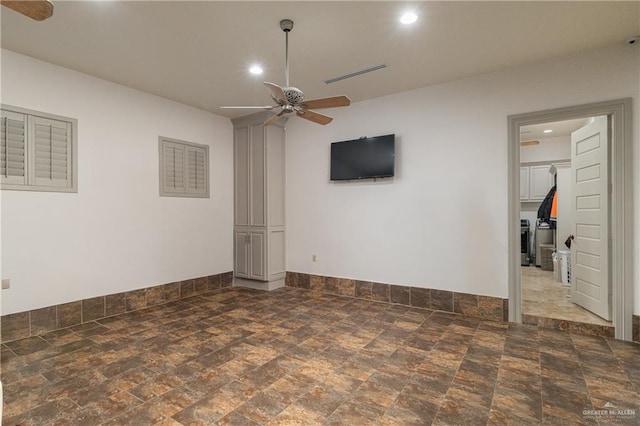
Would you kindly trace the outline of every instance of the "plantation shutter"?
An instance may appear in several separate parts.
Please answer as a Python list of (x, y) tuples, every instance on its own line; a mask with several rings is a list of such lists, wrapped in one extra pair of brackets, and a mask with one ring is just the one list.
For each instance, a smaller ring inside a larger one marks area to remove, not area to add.
[(35, 185), (39, 186), (54, 187), (72, 187), (71, 164), (72, 164), (71, 129), (71, 124), (66, 122), (35, 116), (33, 120), (34, 144), (34, 165), (33, 172), (35, 176)]
[(187, 173), (187, 185), (186, 192), (193, 194), (207, 194), (207, 183), (206, 150), (203, 148), (190, 146), (186, 145), (187, 165), (186, 169)]
[(163, 170), (163, 192), (170, 193), (182, 193), (186, 192), (185, 160), (185, 149), (184, 145), (168, 141), (163, 141), (163, 155), (164, 159)]
[(209, 198), (208, 179), (209, 175), (208, 164), (208, 146), (162, 137), (159, 138), (160, 163), (159, 167), (160, 175), (160, 196), (170, 196), (204, 198)]
[(27, 177), (26, 170), (26, 155), (27, 157), (26, 143), (27, 117), (23, 114), (3, 110), (1, 115), (0, 142), (0, 178), (2, 183), (21, 185), (25, 185)]

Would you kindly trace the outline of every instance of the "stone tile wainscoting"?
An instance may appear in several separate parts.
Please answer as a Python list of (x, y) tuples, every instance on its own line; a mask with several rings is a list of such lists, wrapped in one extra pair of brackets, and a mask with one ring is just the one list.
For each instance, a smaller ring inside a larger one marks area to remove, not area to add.
[[(508, 299), (433, 289), (404, 286), (363, 281), (293, 272), (287, 271), (285, 286), (370, 300), (460, 314), (485, 320), (508, 322)], [(541, 317), (529, 315), (523, 315), (523, 323), (541, 328), (558, 330), (588, 335), (613, 338), (615, 333), (614, 327)], [(634, 315), (633, 322), (633, 340), (640, 343), (640, 316)]]
[(508, 321), (508, 299), (433, 289), (412, 287), (332, 277), (313, 275), (288, 271), (286, 275), (285, 286), (333, 294), (414, 307), (461, 314), (471, 317), (494, 321)]
[(29, 311), (6, 315), (0, 317), (2, 343), (43, 334), (58, 329), (79, 326), (84, 323), (120, 314), (139, 310), (167, 303), (232, 285), (233, 277), (232, 271), (219, 274), (160, 285), (126, 292), (91, 298)]
[(575, 321), (549, 318), (522, 314), (522, 323), (529, 325), (534, 325), (540, 328), (552, 329), (562, 331), (569, 331), (573, 333), (583, 334), (602, 337), (614, 338), (615, 334), (615, 328), (611, 326), (583, 323)]

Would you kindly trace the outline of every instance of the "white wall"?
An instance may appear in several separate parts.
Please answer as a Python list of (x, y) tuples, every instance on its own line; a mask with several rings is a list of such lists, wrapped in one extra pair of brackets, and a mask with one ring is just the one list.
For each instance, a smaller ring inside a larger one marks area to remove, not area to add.
[[(522, 113), (626, 97), (634, 97), (634, 124), (635, 170), (640, 168), (638, 157), (638, 109), (640, 65), (638, 49), (618, 45), (452, 82), (355, 104), (347, 108), (328, 111), (336, 120), (324, 128), (295, 118), (287, 123), (287, 270), (472, 293), (506, 298), (508, 294), (507, 239), (507, 115)], [(329, 183), (329, 144), (335, 141), (396, 132), (397, 138), (396, 178), (375, 183)], [(640, 186), (634, 188), (637, 218)], [(636, 270), (636, 300), (640, 300), (640, 287)], [(312, 254), (318, 254), (318, 263), (311, 262)], [(640, 242), (636, 232), (635, 247)]]
[[(2, 103), (70, 117), (78, 119), (78, 158), (79, 190), (77, 194), (10, 191), (2, 191), (2, 278), (11, 278), (11, 289), (2, 291), (2, 315), (90, 297), (125, 291), (232, 270), (233, 173), (233, 148), (232, 125), (228, 119), (11, 52), (2, 49)], [(210, 145), (210, 199), (198, 199), (159, 197), (158, 168), (158, 135)]]
[(570, 136), (560, 136), (562, 137), (544, 138), (537, 139), (541, 142), (537, 145), (525, 146), (520, 146), (520, 163), (541, 162), (548, 162), (570, 160), (571, 156), (571, 140)]

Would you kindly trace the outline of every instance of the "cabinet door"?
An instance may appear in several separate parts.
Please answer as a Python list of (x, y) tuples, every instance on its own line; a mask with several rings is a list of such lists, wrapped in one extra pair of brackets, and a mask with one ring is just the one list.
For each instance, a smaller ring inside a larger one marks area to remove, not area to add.
[(529, 191), (529, 185), (530, 187), (529, 178), (529, 167), (520, 167), (520, 201), (524, 201), (528, 200), (530, 196)]
[(247, 226), (249, 223), (249, 131), (248, 127), (235, 128), (234, 159), (234, 189), (235, 207), (234, 224), (237, 226)]
[(273, 229), (269, 231), (268, 245), (269, 243), (268, 254), (269, 266), (268, 271), (270, 280), (284, 278), (286, 273), (285, 254), (285, 233), (284, 229)]
[(269, 227), (278, 226), (285, 226), (285, 138), (284, 129), (278, 126), (270, 126), (265, 129), (267, 135), (266, 154), (266, 160), (267, 167), (266, 174), (268, 191), (267, 192), (267, 223)]
[(260, 124), (251, 127), (249, 155), (250, 157), (250, 172), (249, 176), (250, 182), (249, 202), (250, 206), (250, 226), (266, 226), (266, 187), (265, 152), (265, 134), (264, 127)]
[(250, 279), (267, 280), (266, 267), (266, 235), (265, 231), (259, 231), (251, 230), (250, 233)]
[(235, 231), (235, 247), (234, 266), (235, 276), (245, 278), (249, 278), (250, 274), (250, 233), (247, 231)]
[(529, 196), (530, 200), (543, 200), (549, 191), (553, 184), (553, 176), (549, 172), (549, 165), (545, 165), (541, 166), (530, 166), (530, 191)]

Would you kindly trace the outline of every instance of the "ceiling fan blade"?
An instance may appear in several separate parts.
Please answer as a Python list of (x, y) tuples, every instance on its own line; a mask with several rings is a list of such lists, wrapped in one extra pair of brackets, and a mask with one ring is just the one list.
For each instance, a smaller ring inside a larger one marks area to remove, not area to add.
[(300, 104), (303, 108), (314, 109), (318, 109), (350, 106), (350, 99), (346, 96), (337, 96), (331, 97), (311, 100), (305, 101)]
[(279, 112), (281, 113), (275, 114), (263, 123), (263, 127), (265, 127), (273, 124), (277, 122), (283, 116), (283, 112)]
[(334, 119), (328, 116), (309, 110), (303, 110), (296, 113), (298, 117), (300, 117), (319, 124), (324, 125), (328, 124)]
[(288, 104), (287, 98), (284, 92), (281, 87), (273, 83), (268, 82), (264, 82), (264, 84), (268, 89), (272, 98), (280, 105), (284, 105)]
[(271, 110), (280, 106), (276, 105), (274, 106), (221, 106), (218, 108), (225, 109), (254, 109)]
[(48, 0), (25, 0), (21, 1), (13, 0), (0, 0), (1, 4), (36, 21), (42, 21), (52, 16), (53, 14), (53, 3)]

